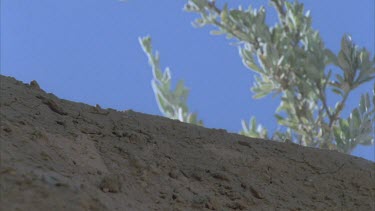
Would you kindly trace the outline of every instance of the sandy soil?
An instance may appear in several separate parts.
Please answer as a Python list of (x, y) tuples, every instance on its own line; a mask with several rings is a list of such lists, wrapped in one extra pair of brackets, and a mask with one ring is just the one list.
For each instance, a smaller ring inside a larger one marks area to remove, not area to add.
[(375, 163), (366, 160), (332, 151), (307, 148), (296, 145), (248, 138), (219, 129), (208, 129), (157, 116), (143, 114), (129, 110), (123, 112), (62, 100), (51, 94), (45, 93), (35, 81), (25, 84), (9, 77), (1, 76), (1, 127), (0, 206), (1, 210), (137, 210), (362, 210), (366, 211), (375, 210)]

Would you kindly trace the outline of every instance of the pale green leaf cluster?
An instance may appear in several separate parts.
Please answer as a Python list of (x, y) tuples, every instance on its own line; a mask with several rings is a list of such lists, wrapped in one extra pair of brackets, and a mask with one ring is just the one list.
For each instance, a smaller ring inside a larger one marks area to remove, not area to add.
[(375, 113), (375, 83), (371, 98), (369, 93), (363, 94), (361, 97), (360, 103), (358, 108), (353, 109), (350, 115), (347, 119), (339, 119), (338, 124), (334, 125), (333, 131), (335, 140), (337, 145), (338, 149), (343, 152), (350, 152), (354, 148), (353, 144), (358, 144), (369, 145), (373, 144), (374, 138), (372, 135), (374, 131)]
[(252, 117), (249, 122), (249, 124), (242, 120), (242, 126), (243, 130), (241, 131), (240, 132), (241, 135), (244, 135), (252, 137), (256, 137), (266, 139), (268, 138), (268, 130), (263, 127), (262, 125), (258, 125), (256, 121), (255, 117)]
[[(336, 149), (348, 153), (359, 144), (369, 145), (373, 143), (374, 104), (370, 102), (370, 94), (363, 94), (359, 108), (355, 108), (348, 119), (341, 118), (341, 113), (351, 91), (366, 82), (373, 81), (375, 72), (375, 58), (371, 60), (369, 52), (365, 49), (359, 49), (352, 41), (350, 36), (344, 35), (341, 44), (341, 51), (336, 55), (330, 50), (326, 48), (318, 32), (311, 27), (312, 21), (309, 11), (305, 12), (303, 4), (296, 2), (291, 3), (284, 0), (270, 0), (278, 15), (279, 22), (270, 27), (266, 22), (266, 9), (262, 7), (258, 9), (248, 8), (229, 9), (226, 4), (222, 9), (216, 6), (215, 1), (203, 0), (190, 0), (184, 9), (201, 15), (195, 22), (196, 26), (214, 25), (218, 28), (212, 34), (224, 34), (239, 41), (239, 52), (245, 66), (258, 74), (255, 78), (255, 83), (252, 88), (255, 98), (261, 98), (271, 94), (281, 96), (281, 102), (275, 114), (278, 124), (286, 127), (286, 132), (278, 131), (271, 137), (276, 140), (294, 140), (302, 145), (332, 149)], [(266, 129), (257, 125), (253, 116), (248, 126), (243, 120), (243, 130), (239, 133), (253, 137), (268, 138)], [(331, 90), (342, 98), (334, 108), (330, 108), (326, 93)], [(332, 70), (328, 69), (329, 64), (341, 71), (332, 77)]]
[(174, 90), (171, 89), (171, 73), (169, 68), (166, 68), (163, 73), (160, 67), (160, 60), (158, 52), (152, 53), (152, 47), (151, 38), (149, 37), (139, 38), (139, 40), (143, 50), (146, 54), (148, 56), (149, 62), (152, 68), (153, 75), (153, 79), (151, 83), (159, 108), (163, 115), (169, 118), (174, 119), (193, 124), (202, 125), (203, 123), (202, 121), (197, 119), (197, 113), (190, 113), (187, 106), (187, 101), (189, 90), (184, 86), (184, 82), (180, 80), (177, 84)]
[[(271, 95), (279, 97), (281, 102), (275, 113), (275, 117), (281, 128), (270, 137), (267, 130), (256, 122), (255, 116), (248, 124), (243, 120), (241, 134), (253, 137), (295, 142), (305, 146), (334, 149), (347, 153), (351, 152), (358, 144), (369, 145), (374, 143), (375, 101), (375, 56), (372, 60), (368, 51), (355, 45), (350, 36), (344, 35), (341, 41), (341, 48), (337, 55), (326, 48), (318, 31), (312, 28), (312, 19), (309, 11), (305, 11), (303, 5), (296, 0), (292, 3), (285, 0), (271, 0), (270, 2), (278, 15), (278, 22), (271, 26), (266, 23), (266, 7), (255, 9), (251, 7), (234, 9), (229, 9), (226, 3), (222, 8), (217, 7), (214, 0), (189, 0), (185, 7), (186, 11), (197, 13), (201, 16), (194, 21), (194, 26), (201, 27), (211, 24), (217, 28), (211, 33), (217, 35), (224, 34), (230, 39), (235, 39), (238, 43), (239, 52), (244, 65), (256, 73), (255, 82), (251, 89), (256, 99)], [(154, 77), (153, 87), (161, 110), (168, 117), (177, 118), (179, 108), (185, 116), (187, 111), (185, 91), (173, 94), (169, 92), (170, 74), (168, 68), (163, 77), (158, 64), (158, 56), (152, 57), (150, 44), (148, 39), (143, 39), (143, 48), (149, 57), (150, 63), (153, 67)], [(342, 117), (342, 111), (348, 101), (348, 97), (352, 91), (367, 82), (374, 83), (374, 90), (370, 93), (363, 94), (358, 107), (354, 109), (347, 118)], [(327, 92), (335, 93), (340, 99), (335, 104), (327, 99)]]

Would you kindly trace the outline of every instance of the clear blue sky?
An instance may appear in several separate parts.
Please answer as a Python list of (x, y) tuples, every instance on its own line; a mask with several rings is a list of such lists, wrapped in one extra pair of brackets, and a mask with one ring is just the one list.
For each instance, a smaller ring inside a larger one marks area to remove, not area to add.
[[(236, 47), (231, 46), (226, 38), (209, 35), (210, 28), (197, 29), (191, 26), (196, 14), (187, 13), (182, 10), (185, 1), (167, 0), (129, 0), (125, 3), (114, 0), (72, 0), (56, 1), (34, 0), (1, 0), (1, 74), (14, 77), (25, 82), (37, 80), (43, 89), (65, 99), (122, 110), (132, 109), (140, 112), (160, 115), (150, 84), (152, 74), (146, 58), (138, 42), (138, 37), (148, 35), (153, 36), (154, 48), (160, 50), (162, 67), (169, 66), (174, 80), (183, 79), (191, 90), (189, 100), (190, 110), (199, 112), (199, 117), (204, 120), (206, 127), (227, 129), (232, 132), (238, 132), (241, 128), (240, 119), (248, 120), (254, 114), (259, 122), (272, 130), (277, 128), (273, 113), (279, 102), (270, 98), (253, 100), (249, 89), (253, 82), (253, 73), (243, 66)], [(322, 1), (304, 0), (305, 8), (311, 10), (314, 28), (319, 29), (327, 47), (337, 52), (339, 48), (342, 35), (346, 33), (350, 34), (358, 45), (366, 47), (374, 56), (374, 0), (338, 0)], [(344, 117), (358, 104), (360, 93), (371, 90), (371, 82), (351, 95)], [(357, 148), (352, 154), (374, 161), (374, 146)], [(232, 6), (242, 5), (246, 6), (250, 3), (257, 7), (261, 4), (267, 5), (268, 1), (239, 1), (230, 1)], [(267, 19), (271, 22), (276, 18), (272, 10), (268, 9), (271, 15)]]

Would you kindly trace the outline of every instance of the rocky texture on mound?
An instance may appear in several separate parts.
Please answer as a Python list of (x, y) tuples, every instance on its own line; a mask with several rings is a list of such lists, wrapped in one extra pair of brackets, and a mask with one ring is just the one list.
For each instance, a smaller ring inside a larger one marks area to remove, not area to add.
[(43, 92), (35, 81), (25, 84), (9, 77), (1, 76), (1, 153), (0, 184), (1, 210), (181, 210), (374, 210), (375, 183), (374, 176), (375, 164), (369, 161), (336, 152), (303, 147), (296, 145), (248, 138), (218, 129), (208, 129), (157, 116), (128, 111), (123, 112), (62, 100), (53, 95)]

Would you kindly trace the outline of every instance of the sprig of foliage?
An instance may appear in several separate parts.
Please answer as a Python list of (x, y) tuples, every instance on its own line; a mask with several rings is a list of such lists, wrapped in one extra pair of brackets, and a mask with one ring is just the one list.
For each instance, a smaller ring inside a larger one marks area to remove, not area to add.
[(150, 64), (152, 68), (153, 76), (151, 83), (159, 108), (163, 115), (167, 117), (172, 119), (176, 119), (181, 121), (198, 125), (203, 125), (203, 122), (197, 118), (197, 113), (190, 113), (187, 106), (187, 101), (189, 90), (184, 86), (184, 82), (182, 80), (178, 81), (177, 85), (174, 91), (171, 88), (171, 73), (169, 68), (167, 67), (163, 73), (160, 67), (160, 60), (158, 52), (152, 53), (152, 45), (150, 37), (138, 38), (143, 50), (146, 54), (148, 58)]
[[(371, 61), (370, 54), (365, 48), (361, 49), (355, 45), (350, 36), (344, 35), (341, 41), (341, 49), (337, 55), (325, 47), (324, 43), (317, 30), (312, 29), (312, 19), (309, 11), (305, 12), (303, 4), (296, 2), (291, 3), (285, 0), (269, 0), (278, 15), (279, 21), (271, 27), (266, 22), (266, 10), (263, 6), (258, 9), (248, 8), (229, 9), (226, 3), (221, 9), (217, 7), (214, 0), (189, 0), (185, 7), (186, 11), (198, 13), (200, 17), (192, 24), (197, 27), (212, 25), (217, 28), (211, 33), (215, 35), (225, 34), (228, 39), (234, 39), (238, 41), (239, 52), (244, 65), (256, 73), (255, 82), (251, 90), (254, 94), (254, 98), (258, 99), (271, 94), (280, 97), (281, 102), (275, 113), (275, 117), (282, 128), (269, 137), (267, 129), (256, 123), (256, 118), (252, 117), (249, 124), (242, 120), (242, 130), (240, 134), (248, 136), (283, 141), (295, 142), (305, 146), (334, 149), (347, 153), (351, 152), (358, 144), (369, 145), (374, 143), (373, 133), (375, 126), (375, 56)], [(168, 68), (162, 75), (159, 65), (159, 57), (151, 54), (150, 38), (145, 38), (140, 40), (148, 57), (154, 73), (153, 87), (160, 109), (165, 116), (187, 122), (191, 121), (186, 104), (187, 93), (183, 85), (180, 85), (179, 92), (170, 92), (170, 73)], [(370, 80), (374, 85), (373, 94), (367, 93), (363, 94), (358, 107), (353, 110), (348, 118), (342, 118), (341, 114), (351, 92)], [(328, 90), (337, 95), (341, 98), (334, 107), (330, 106), (327, 97)]]
[[(218, 29), (211, 33), (218, 35), (225, 34), (229, 39), (234, 38), (239, 42), (239, 52), (245, 66), (258, 74), (252, 90), (255, 94), (253, 98), (261, 98), (270, 94), (279, 95), (282, 99), (275, 115), (279, 124), (287, 128), (286, 132), (277, 131), (271, 138), (282, 141), (292, 140), (306, 146), (335, 149), (348, 153), (359, 144), (367, 145), (373, 144), (374, 102), (370, 103), (370, 94), (363, 94), (359, 107), (353, 110), (348, 119), (343, 119), (340, 115), (351, 92), (356, 88), (369, 81), (374, 81), (375, 73), (375, 57), (371, 61), (369, 52), (365, 49), (359, 49), (352, 41), (350, 36), (344, 35), (342, 39), (340, 52), (336, 55), (330, 50), (326, 48), (318, 32), (312, 28), (312, 20), (309, 11), (305, 12), (303, 4), (297, 2), (291, 3), (284, 0), (270, 0), (278, 15), (279, 22), (270, 27), (265, 21), (266, 17), (266, 9), (262, 7), (258, 9), (248, 8), (228, 9), (227, 5), (220, 9), (216, 6), (215, 1), (203, 0), (189, 0), (185, 7), (187, 11), (200, 14), (200, 18), (195, 20), (194, 25), (200, 27), (207, 25), (214, 25)], [(253, 116), (248, 126), (243, 120), (243, 129), (240, 134), (256, 137), (267, 138), (267, 130), (260, 126), (256, 126), (256, 121)], [(326, 92), (330, 89), (342, 98), (333, 109), (329, 105)], [(330, 64), (339, 69), (340, 73), (332, 77), (333, 70), (327, 70)]]
[(374, 143), (374, 138), (372, 135), (374, 131), (375, 113), (375, 82), (371, 98), (369, 93), (363, 94), (361, 97), (360, 103), (358, 108), (353, 109), (350, 115), (347, 119), (339, 119), (338, 124), (334, 125), (333, 130), (335, 140), (339, 150), (343, 152), (351, 152), (356, 145), (357, 144), (370, 145)]

